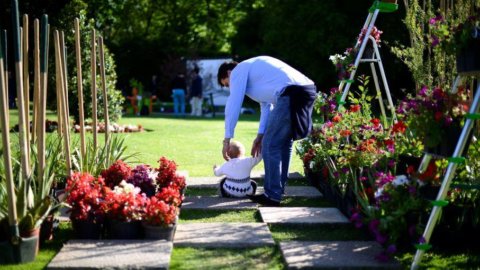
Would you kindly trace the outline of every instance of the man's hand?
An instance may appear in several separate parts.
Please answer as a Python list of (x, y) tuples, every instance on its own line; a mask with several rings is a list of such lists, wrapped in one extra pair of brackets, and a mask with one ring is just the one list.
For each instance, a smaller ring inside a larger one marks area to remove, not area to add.
[(251, 155), (254, 157), (258, 157), (261, 153), (262, 148), (262, 144), (263, 134), (257, 134), (257, 136), (253, 142), (252, 146)]
[(224, 139), (223, 144), (222, 154), (224, 158), (226, 161), (230, 160), (230, 158), (228, 154), (230, 139)]
[(215, 171), (218, 167), (216, 164), (214, 165), (213, 166), (213, 170)]

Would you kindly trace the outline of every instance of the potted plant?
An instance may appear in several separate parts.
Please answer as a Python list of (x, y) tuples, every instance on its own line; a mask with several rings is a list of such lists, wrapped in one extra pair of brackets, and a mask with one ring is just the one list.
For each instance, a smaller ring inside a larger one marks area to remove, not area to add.
[(81, 239), (99, 239), (101, 236), (102, 226), (104, 219), (104, 190), (105, 184), (103, 178), (97, 178), (87, 173), (75, 173), (67, 179), (66, 195), (67, 194), (65, 202), (69, 208), (70, 218), (75, 233), (75, 237)]
[(181, 203), (181, 195), (177, 189), (169, 187), (170, 188), (164, 188), (161, 192), (146, 200), (146, 207), (144, 212), (142, 225), (145, 233), (145, 238), (150, 239), (163, 239), (168, 241), (172, 241), (175, 232), (177, 219), (179, 212), (179, 206)]
[(424, 151), (441, 157), (451, 157), (461, 132), (463, 118), (469, 110), (468, 99), (468, 89), (461, 87), (456, 94), (451, 95), (441, 88), (429, 89), (424, 86), (420, 90), (415, 96), (409, 95), (401, 102), (397, 109), (398, 117), (407, 123), (408, 128), (418, 137), (422, 139), (425, 147)]

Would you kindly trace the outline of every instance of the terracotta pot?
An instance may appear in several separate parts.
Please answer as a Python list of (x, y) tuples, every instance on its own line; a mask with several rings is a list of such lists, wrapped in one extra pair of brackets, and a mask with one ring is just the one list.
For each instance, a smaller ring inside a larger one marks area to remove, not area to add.
[(39, 248), (39, 244), (40, 228), (36, 228), (26, 231), (22, 231), (20, 232), (20, 236), (23, 238), (37, 238), (35, 250), (35, 257), (38, 253)]

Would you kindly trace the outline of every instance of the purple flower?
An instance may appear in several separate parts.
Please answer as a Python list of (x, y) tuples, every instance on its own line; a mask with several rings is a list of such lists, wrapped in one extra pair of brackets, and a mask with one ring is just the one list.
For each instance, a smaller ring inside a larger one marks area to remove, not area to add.
[(432, 37), (431, 46), (434, 47), (438, 45), (439, 45), (440, 41), (439, 42), (439, 38), (434, 35), (432, 35)]
[(140, 164), (142, 165), (137, 165), (132, 171), (132, 172), (131, 176), (127, 179), (127, 182), (132, 184), (137, 187), (141, 188), (141, 192), (145, 193), (149, 197), (155, 194), (156, 188), (154, 179), (157, 177), (153, 177), (153, 175), (151, 169), (148, 165), (144, 165)]
[(423, 85), (418, 94), (419, 95), (423, 97), (426, 97), (427, 96), (427, 92), (428, 90), (427, 86)]

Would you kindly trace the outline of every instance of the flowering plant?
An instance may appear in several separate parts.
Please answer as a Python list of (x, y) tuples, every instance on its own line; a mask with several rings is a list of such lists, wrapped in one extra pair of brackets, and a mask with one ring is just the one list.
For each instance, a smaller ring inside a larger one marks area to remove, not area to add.
[(104, 200), (104, 207), (106, 215), (111, 219), (121, 221), (126, 221), (141, 220), (143, 215), (146, 202), (146, 197), (144, 193), (140, 193), (140, 188), (136, 187), (133, 185), (123, 181), (117, 186), (115, 186), (113, 190), (107, 190)]
[(161, 189), (167, 187), (171, 187), (175, 188), (180, 191), (184, 189), (186, 185), (185, 177), (181, 176), (177, 174), (177, 166), (175, 162), (164, 157), (161, 157), (159, 161), (159, 167), (155, 170), (158, 172), (156, 180), (158, 188)]
[(104, 188), (105, 184), (103, 178), (96, 178), (86, 173), (73, 173), (67, 180), (66, 191), (67, 195), (66, 202), (70, 207), (69, 211), (71, 220), (91, 221), (96, 223), (103, 221), (104, 215), (103, 199), (105, 192)]
[(397, 109), (399, 118), (406, 122), (411, 131), (417, 136), (423, 139), (426, 147), (433, 147), (437, 146), (445, 135), (446, 130), (451, 129), (454, 125), (460, 125), (460, 119), (467, 113), (469, 108), (468, 101), (468, 89), (460, 87), (457, 94), (451, 95), (441, 88), (429, 89), (424, 86), (420, 90), (416, 96), (409, 95), (406, 99), (401, 102)]
[(114, 164), (111, 165), (108, 169), (101, 172), (102, 177), (105, 179), (105, 183), (111, 188), (115, 188), (113, 187), (117, 185), (123, 180), (126, 180), (131, 174), (131, 170), (130, 166), (121, 160), (117, 160)]
[(165, 201), (159, 196), (153, 196), (146, 201), (146, 206), (144, 216), (144, 220), (146, 224), (154, 226), (161, 226), (165, 227), (176, 222), (176, 218), (178, 214), (178, 207)]
[[(342, 55), (338, 54), (332, 55), (328, 58), (335, 66), (338, 76), (339, 80), (343, 80), (350, 77), (351, 72), (354, 70), (354, 60), (358, 52), (359, 46), (363, 40), (365, 36), (367, 29), (363, 28), (360, 33), (357, 39), (357, 44), (352, 48), (347, 48)], [(384, 32), (379, 30), (374, 26), (370, 35), (374, 38), (376, 44), (380, 44), (381, 42), (380, 36)]]
[(126, 180), (127, 182), (132, 184), (136, 187), (139, 187), (141, 191), (149, 197), (154, 195), (156, 191), (156, 182), (155, 180), (158, 174), (159, 173), (154, 170), (148, 165), (140, 164), (135, 167), (131, 172), (130, 176)]

